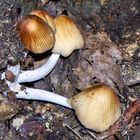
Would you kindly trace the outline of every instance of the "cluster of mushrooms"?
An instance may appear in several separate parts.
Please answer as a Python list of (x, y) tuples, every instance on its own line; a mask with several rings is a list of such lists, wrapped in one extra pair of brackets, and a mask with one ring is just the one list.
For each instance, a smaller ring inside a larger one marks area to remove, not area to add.
[[(82, 48), (84, 45), (84, 41), (82, 36), (78, 28), (74, 22), (71, 18), (65, 15), (59, 15), (54, 18), (49, 15), (46, 11), (42, 10), (35, 10), (30, 13), (25, 17), (19, 21), (17, 25), (17, 29), (19, 33), (19, 36), (25, 47), (30, 51), (34, 53), (43, 53), (48, 50), (52, 50), (52, 54), (46, 63), (41, 66), (37, 69), (24, 71), (20, 70), (20, 65), (18, 64), (15, 66), (9, 66), (7, 69), (15, 75), (14, 81), (6, 80), (7, 83), (10, 89), (11, 90), (16, 93), (16, 97), (21, 99), (34, 100), (39, 100), (46, 101), (61, 105), (70, 108), (74, 109), (77, 116), (82, 125), (97, 132), (102, 132), (108, 129), (121, 115), (120, 101), (113, 89), (108, 86), (101, 84), (95, 85), (81, 92), (70, 99), (48, 91), (26, 87), (24, 87), (19, 83), (32, 82), (38, 80), (44, 77), (52, 71), (56, 64), (60, 56), (61, 55), (65, 57), (69, 56), (73, 51), (73, 50)], [(4, 73), (2, 77), (6, 79), (6, 73)]]

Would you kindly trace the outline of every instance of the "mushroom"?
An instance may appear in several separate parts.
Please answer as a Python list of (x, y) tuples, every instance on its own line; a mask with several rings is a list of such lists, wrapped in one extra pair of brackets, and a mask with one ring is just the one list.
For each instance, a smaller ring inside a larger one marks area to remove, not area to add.
[[(79, 49), (83, 47), (84, 43), (83, 37), (78, 29), (78, 28), (74, 22), (70, 17), (62, 15), (58, 15), (54, 20), (55, 28), (56, 28), (55, 41), (56, 39), (55, 44), (52, 50), (53, 53), (52, 54), (46, 63), (40, 67), (34, 70), (23, 71), (19, 74), (18, 83), (29, 82), (35, 81), (40, 79), (44, 77), (52, 71), (52, 70), (55, 66), (60, 56), (61, 55), (65, 57), (68, 57), (75, 49)], [(23, 39), (22, 41), (24, 42)]]
[(91, 129), (97, 132), (101, 132), (106, 130), (107, 129), (116, 122), (121, 115), (120, 101), (113, 89), (105, 85), (95, 85), (83, 91), (77, 95), (68, 100), (68, 101), (74, 109), (77, 116), (79, 120), (86, 128)]
[[(60, 95), (55, 94), (55, 93), (39, 89), (30, 88), (23, 86), (22, 86), (15, 81), (16, 82), (11, 82), (7, 80), (6, 81), (10, 89), (16, 93), (16, 97), (20, 99), (35, 100), (47, 101), (64, 106), (69, 108), (73, 108), (79, 120), (85, 127), (93, 130), (97, 132), (101, 132), (106, 130), (107, 129), (117, 121), (121, 115), (120, 101), (113, 89), (108, 86), (101, 84), (95, 85), (85, 90), (74, 96), (69, 99)], [(15, 66), (10, 66), (7, 71), (11, 71), (15, 75), (16, 79), (18, 78), (18, 74), (20, 69), (15, 68)], [(2, 78), (5, 79), (5, 77)]]
[(56, 94), (55, 93), (39, 89), (30, 88), (26, 87), (23, 88), (20, 84), (12, 85), (12, 86), (9, 84), (10, 89), (16, 93), (16, 97), (20, 99), (34, 100), (38, 100), (45, 101), (61, 105), (65, 107), (74, 109), (77, 116), (79, 120), (83, 126), (89, 129), (91, 129), (97, 132), (102, 132), (106, 130), (118, 120), (121, 115), (121, 111), (120, 104), (118, 97), (110, 87), (104, 85), (100, 85), (94, 86), (83, 91), (77, 95), (69, 99), (60, 95)]
[(82, 36), (79, 30), (78, 29), (78, 28), (72, 19), (71, 20), (68, 16), (62, 15), (57, 16), (54, 20), (54, 21), (56, 28), (56, 33), (55, 35), (56, 41), (55, 45), (52, 50), (53, 53), (60, 54), (65, 57), (67, 57), (76, 49), (81, 49), (84, 45), (84, 41)]
[(19, 31), (19, 35), (26, 49), (27, 49), (34, 53), (42, 53), (48, 50), (52, 49), (55, 43), (55, 36), (53, 31), (47, 23), (37, 16), (33, 15), (29, 15), (25, 17), (17, 24), (17, 30)]

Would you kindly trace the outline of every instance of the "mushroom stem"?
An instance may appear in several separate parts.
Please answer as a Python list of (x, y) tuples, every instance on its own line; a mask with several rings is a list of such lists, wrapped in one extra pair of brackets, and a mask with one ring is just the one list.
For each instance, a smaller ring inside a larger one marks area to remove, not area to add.
[(47, 75), (52, 71), (56, 64), (60, 56), (60, 54), (52, 54), (46, 63), (41, 66), (38, 68), (34, 70), (21, 71), (19, 75), (17, 83), (18, 81), (18, 83), (31, 82), (36, 81), (41, 79)]
[(9, 88), (16, 93), (17, 93), (16, 96), (16, 97), (20, 99), (35, 100), (46, 101), (57, 104), (61, 105), (65, 107), (72, 108), (68, 102), (67, 101), (68, 99), (66, 97), (56, 94), (52, 92), (47, 91), (39, 89), (30, 88), (26, 87), (22, 87), (20, 84), (16, 84), (14, 85), (9, 82), (8, 81)]
[[(17, 80), (19, 76), (20, 69), (20, 65), (18, 64), (14, 66), (10, 66), (6, 69), (12, 72), (15, 76), (15, 81), (13, 82), (9, 82), (11, 81), (6, 80), (5, 73), (2, 74), (2, 78), (0, 79), (5, 79), (9, 87), (11, 91), (15, 92), (16, 93), (16, 97), (20, 99), (35, 100), (46, 101), (61, 105), (69, 108), (72, 108), (70, 104), (66, 101), (68, 100), (66, 97), (56, 94), (52, 92), (47, 91), (39, 89), (29, 88), (21, 85), (17, 83)], [(48, 59), (51, 60), (46, 62), (48, 63), (46, 64), (50, 64), (51, 63), (49, 62), (54, 59), (50, 59), (52, 60)], [(41, 66), (44, 70), (45, 63), (43, 66)], [(52, 69), (50, 70), (52, 70), (55, 65), (53, 65)], [(57, 54), (58, 58), (60, 57)], [(39, 71), (37, 71), (38, 73), (39, 75)], [(34, 69), (33, 71), (35, 72)], [(30, 78), (30, 75), (29, 76)]]

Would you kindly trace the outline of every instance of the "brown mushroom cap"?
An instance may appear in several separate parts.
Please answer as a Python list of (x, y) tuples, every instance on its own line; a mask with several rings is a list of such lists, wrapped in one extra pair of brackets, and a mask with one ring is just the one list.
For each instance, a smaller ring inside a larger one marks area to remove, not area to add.
[(44, 21), (48, 23), (48, 24), (52, 29), (54, 32), (55, 34), (55, 30), (56, 31), (54, 22), (53, 17), (49, 15), (46, 11), (41, 9), (42, 10), (35, 10), (30, 13), (30, 15), (35, 15), (39, 17), (44, 20)]
[(47, 23), (40, 18), (34, 15), (29, 15), (25, 17), (17, 24), (17, 29), (19, 32), (19, 36), (25, 47), (27, 49), (34, 53), (42, 53), (46, 51), (51, 49), (54, 46), (55, 42), (55, 36), (52, 29), (50, 27)]
[(60, 54), (65, 57), (69, 56), (73, 51), (73, 50), (82, 48), (84, 45), (84, 41), (82, 36), (78, 28), (74, 22), (70, 17), (64, 15), (61, 15), (57, 16), (54, 20), (54, 21), (56, 29), (56, 35), (55, 33), (56, 42), (54, 47), (52, 51), (53, 53), (57, 53)]
[(120, 103), (118, 98), (114, 91), (114, 90), (107, 86), (103, 85), (97, 85), (87, 89), (79, 94), (70, 99), (69, 98), (69, 102), (74, 109), (77, 116), (80, 121), (85, 127), (93, 130), (99, 132), (105, 131), (107, 129), (121, 116), (121, 112)]

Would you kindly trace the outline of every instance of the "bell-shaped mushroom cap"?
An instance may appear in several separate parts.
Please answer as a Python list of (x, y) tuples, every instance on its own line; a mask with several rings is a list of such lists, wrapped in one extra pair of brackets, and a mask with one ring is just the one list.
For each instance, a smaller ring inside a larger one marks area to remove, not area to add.
[(97, 132), (101, 132), (106, 130), (107, 129), (121, 116), (121, 112), (120, 103), (118, 98), (114, 91), (114, 90), (107, 86), (103, 85), (97, 85), (87, 89), (79, 94), (68, 100), (71, 105), (75, 110), (75, 112), (77, 116), (80, 121), (85, 127), (93, 130)]
[(54, 20), (55, 25), (56, 29), (56, 33), (55, 35), (56, 41), (55, 46), (53, 48), (52, 52), (55, 53), (61, 54), (62, 56), (66, 57), (70, 55), (73, 51), (73, 50), (82, 48), (84, 45), (84, 41), (82, 36), (79, 30), (78, 29), (78, 28), (72, 19), (71, 20), (68, 16), (62, 15), (57, 16)]
[(29, 15), (25, 17), (17, 24), (17, 29), (19, 32), (19, 34), (20, 38), (24, 45), (26, 49), (27, 49), (34, 53), (42, 53), (46, 51), (51, 49), (54, 46), (55, 42), (55, 36), (52, 29), (50, 27), (45, 21), (38, 17), (34, 15)]
[(49, 15), (46, 11), (41, 9), (42, 10), (35, 10), (30, 13), (30, 15), (35, 15), (41, 18), (46, 22), (47, 22), (50, 27), (51, 27), (55, 34), (55, 30), (56, 31), (54, 22), (53, 17)]

